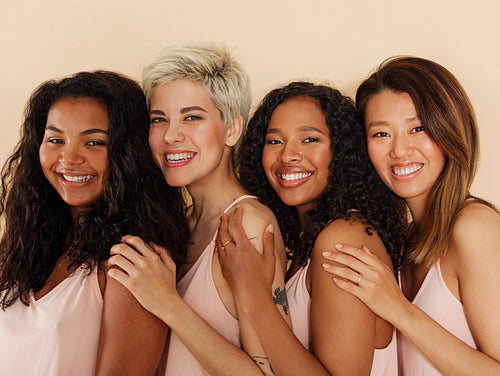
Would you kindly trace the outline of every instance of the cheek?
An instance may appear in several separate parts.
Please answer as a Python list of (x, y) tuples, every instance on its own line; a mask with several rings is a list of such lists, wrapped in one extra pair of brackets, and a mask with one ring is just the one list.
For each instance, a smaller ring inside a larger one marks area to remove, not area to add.
[(103, 180), (107, 180), (106, 179), (108, 175), (108, 167), (109, 165), (108, 154), (106, 151), (101, 157), (99, 161), (100, 167), (100, 171), (102, 171), (103, 175)]
[(53, 155), (52, 157), (50, 152), (48, 152), (42, 145), (39, 150), (39, 156), (40, 164), (45, 175), (47, 176), (47, 172), (50, 167), (52, 163)]
[(159, 145), (161, 144), (162, 135), (159, 130), (155, 129), (156, 128), (151, 128), (149, 132), (149, 134), (148, 139), (150, 148), (153, 153), (155, 153), (160, 150), (159, 149)]
[(375, 146), (372, 144), (368, 143), (367, 148), (369, 158), (374, 167), (379, 172), (382, 168), (383, 155), (382, 151), (379, 147)]
[(266, 148), (264, 148), (262, 156), (262, 166), (266, 175), (267, 178), (272, 185), (273, 182), (273, 178), (272, 180), (273, 175), (272, 171), (271, 171), (273, 163), (275, 159), (274, 154), (268, 150), (266, 152)]
[(261, 160), (263, 168), (266, 173), (266, 174), (272, 163), (272, 157), (270, 151), (264, 147)]

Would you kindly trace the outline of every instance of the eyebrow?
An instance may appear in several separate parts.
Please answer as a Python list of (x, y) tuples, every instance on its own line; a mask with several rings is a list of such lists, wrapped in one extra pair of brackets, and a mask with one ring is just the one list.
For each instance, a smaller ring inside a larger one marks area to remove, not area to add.
[(188, 107), (182, 108), (180, 111), (181, 114), (184, 114), (191, 111), (195, 111), (196, 110), (201, 111), (206, 113), (207, 111), (203, 108), (199, 106), (190, 106)]
[[(312, 126), (301, 126), (297, 128), (297, 130), (303, 132), (311, 132), (309, 131), (317, 132), (323, 134), (324, 134), (324, 132), (317, 128)], [(267, 134), (272, 133), (270, 134), (280, 133), (280, 129), (278, 128), (271, 128), (266, 131)]]
[(165, 113), (163, 111), (159, 110), (150, 110), (150, 115), (165, 115)]
[[(87, 135), (97, 133), (102, 133), (108, 135), (109, 133), (109, 132), (102, 129), (94, 128), (90, 129), (88, 129), (84, 131), (81, 132), (80, 135)], [(49, 126), (44, 129), (53, 131), (57, 133), (63, 134), (62, 130), (61, 130), (56, 127), (53, 126)]]
[[(369, 128), (373, 126), (382, 125), (386, 125), (389, 123), (386, 121), (382, 120), (380, 121), (374, 121), (370, 122), (367, 126), (367, 128)], [(421, 120), (419, 116), (418, 115), (416, 116), (410, 117), (406, 119), (406, 122), (420, 121)]]
[[(191, 106), (183, 108), (180, 111), (181, 114), (183, 114), (187, 113), (191, 111), (197, 111), (195, 110), (201, 111), (206, 113), (207, 112), (203, 107), (197, 106)], [(165, 115), (165, 112), (164, 112), (160, 110), (150, 110), (150, 115)]]

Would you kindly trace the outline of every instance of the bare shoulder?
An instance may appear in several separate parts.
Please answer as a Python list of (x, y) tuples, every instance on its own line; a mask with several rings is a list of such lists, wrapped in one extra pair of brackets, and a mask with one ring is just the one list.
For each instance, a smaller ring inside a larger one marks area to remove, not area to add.
[(478, 252), (481, 252), (481, 256), (489, 258), (492, 257), (500, 260), (500, 216), (495, 210), (481, 203), (473, 203), (464, 207), (458, 214), (452, 228), (450, 243), (450, 249), (456, 252), (459, 257), (467, 259), (472, 258), (477, 258)]
[(251, 198), (247, 198), (237, 203), (243, 210), (243, 217), (249, 217), (246, 219), (254, 219), (257, 221), (262, 221), (268, 224), (272, 221), (276, 221), (275, 217), (272, 211), (265, 205), (261, 203), (258, 199)]
[(351, 245), (357, 247), (365, 246), (374, 254), (388, 265), (392, 265), (390, 258), (380, 237), (377, 232), (373, 229), (358, 216), (353, 216), (350, 220), (338, 219), (333, 221), (321, 231), (316, 240), (313, 253), (320, 253), (326, 250), (333, 250), (335, 244), (339, 243)]
[[(252, 232), (257, 231), (261, 236), (263, 230), (265, 229), (267, 225), (272, 224), (276, 227), (277, 225), (277, 221), (272, 211), (266, 206), (261, 203), (256, 199), (249, 198), (241, 201), (237, 204), (243, 209), (242, 224), (248, 235), (251, 235), (247, 232)], [(229, 218), (234, 211), (233, 207), (228, 213)]]
[[(276, 251), (280, 254), (285, 252), (285, 250), (280, 232), (278, 223), (272, 211), (258, 200), (253, 198), (248, 198), (239, 202), (238, 204), (243, 210), (242, 221), (242, 225), (248, 237), (259, 251), (262, 251), (262, 236), (265, 229), (269, 224), (272, 224), (274, 228), (275, 240), (275, 245)], [(232, 208), (228, 213), (230, 218), (235, 208)]]

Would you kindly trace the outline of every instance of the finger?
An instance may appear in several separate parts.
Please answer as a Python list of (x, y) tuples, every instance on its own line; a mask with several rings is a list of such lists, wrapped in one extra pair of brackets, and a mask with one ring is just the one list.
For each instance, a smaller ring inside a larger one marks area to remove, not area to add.
[(161, 260), (166, 266), (175, 268), (175, 263), (170, 255), (170, 254), (167, 249), (164, 248), (153, 243), (152, 244), (153, 249), (160, 258)]
[(130, 277), (123, 271), (117, 268), (112, 268), (107, 271), (108, 276), (116, 280), (129, 290), (130, 290), (129, 286), (128, 285), (129, 279)]
[(226, 213), (222, 213), (220, 220), (220, 222), (216, 243), (217, 243), (217, 247), (219, 252), (223, 252), (225, 256), (225, 245), (229, 244), (229, 242), (233, 240), (229, 232), (229, 224), (228, 217)]
[(329, 265), (334, 265), (342, 267), (351, 269), (358, 273), (365, 273), (369, 271), (369, 266), (362, 261), (348, 254), (341, 252), (334, 252), (326, 251), (322, 252), (322, 256), (329, 262), (324, 264)]
[(274, 248), (274, 226), (271, 224), (269, 224), (264, 231), (263, 236), (263, 256), (268, 257), (273, 257), (273, 259), (275, 255)]
[(333, 280), (336, 286), (345, 291), (352, 294), (362, 300), (363, 291), (361, 287), (357, 286), (357, 285), (339, 278), (334, 277)]
[(375, 255), (370, 252), (365, 252), (366, 247), (362, 246), (362, 248), (342, 243), (337, 243), (339, 244), (335, 244), (335, 248), (340, 251), (344, 253), (348, 254), (362, 261), (366, 264), (373, 264), (377, 260), (379, 260)]
[(108, 264), (110, 267), (109, 271), (110, 270), (114, 269), (119, 268), (128, 275), (131, 275), (135, 270), (135, 265), (126, 258), (119, 254), (115, 254), (117, 255), (111, 256), (108, 260)]
[(121, 238), (121, 242), (128, 244), (134, 248), (139, 253), (145, 257), (149, 257), (153, 256), (154, 252), (153, 250), (149, 244), (145, 243), (143, 239), (137, 236), (127, 235), (126, 235)]
[(235, 244), (249, 242), (245, 231), (242, 225), (242, 219), (243, 211), (242, 207), (238, 205), (232, 215), (229, 222), (229, 232), (232, 239)]
[(113, 255), (120, 255), (127, 259), (132, 263), (137, 265), (138, 264), (143, 260), (143, 256), (133, 248), (130, 246), (124, 243), (120, 243), (112, 246), (110, 250), (110, 254)]
[(323, 269), (336, 277), (348, 282), (358, 285), (363, 277), (361, 274), (351, 269), (345, 267), (333, 265), (328, 263), (323, 263), (322, 265)]

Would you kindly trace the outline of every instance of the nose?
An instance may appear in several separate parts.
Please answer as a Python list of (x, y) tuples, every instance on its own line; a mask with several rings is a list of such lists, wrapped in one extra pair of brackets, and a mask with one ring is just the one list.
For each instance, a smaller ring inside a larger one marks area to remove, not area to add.
[(163, 138), (166, 143), (171, 144), (173, 144), (184, 141), (184, 132), (182, 126), (183, 125), (172, 123), (170, 125), (166, 127), (164, 133)]
[(70, 143), (66, 143), (62, 149), (59, 158), (59, 162), (69, 165), (74, 165), (83, 163), (85, 159), (80, 146), (76, 144)]
[(413, 152), (413, 145), (411, 140), (409, 136), (407, 135), (395, 135), (393, 140), (392, 149), (391, 151), (394, 158), (403, 158), (409, 155)]
[(300, 151), (297, 146), (293, 142), (291, 143), (285, 142), (287, 143), (284, 143), (280, 151), (278, 158), (279, 161), (283, 163), (290, 163), (297, 162), (301, 160), (302, 160), (302, 155)]

